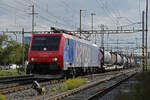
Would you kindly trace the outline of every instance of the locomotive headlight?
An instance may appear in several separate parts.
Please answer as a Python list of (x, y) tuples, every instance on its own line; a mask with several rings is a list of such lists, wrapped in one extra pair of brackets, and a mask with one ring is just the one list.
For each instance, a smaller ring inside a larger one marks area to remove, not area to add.
[(59, 59), (55, 57), (56, 58), (52, 58), (52, 61), (57, 61)]
[(35, 58), (31, 58), (31, 61), (35, 61), (37, 59)]

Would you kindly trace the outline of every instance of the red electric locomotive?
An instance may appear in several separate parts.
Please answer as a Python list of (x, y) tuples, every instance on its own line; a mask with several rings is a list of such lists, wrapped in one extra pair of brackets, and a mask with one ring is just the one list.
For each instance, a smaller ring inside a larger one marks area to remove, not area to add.
[(63, 75), (71, 76), (79, 74), (90, 73), (100, 72), (101, 68), (100, 63), (100, 58), (101, 54), (99, 50), (98, 46), (97, 46), (86, 40), (78, 38), (78, 37), (62, 33), (57, 33), (53, 34), (35, 34), (32, 36), (32, 40), (30, 45), (28, 57), (28, 61), (29, 63), (27, 67), (27, 74), (34, 74), (35, 76), (42, 77), (42, 78), (46, 77), (50, 78), (50, 75), (56, 76), (60, 77), (65, 76)]

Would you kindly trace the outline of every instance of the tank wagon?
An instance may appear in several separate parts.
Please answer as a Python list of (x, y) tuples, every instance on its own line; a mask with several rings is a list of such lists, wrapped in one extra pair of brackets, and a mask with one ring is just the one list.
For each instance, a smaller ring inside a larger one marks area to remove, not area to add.
[(58, 75), (58, 77), (62, 77), (66, 76), (67, 77), (71, 77), (75, 75), (91, 73), (97, 73), (101, 71), (101, 63), (100, 58), (102, 54), (100, 53), (99, 48), (97, 45), (93, 44), (89, 41), (82, 39), (79, 38), (75, 36), (70, 35), (63, 33), (58, 33), (53, 34), (35, 34), (32, 36), (32, 40), (30, 45), (28, 57), (28, 61), (29, 63), (27, 67), (27, 74), (33, 73), (36, 76), (40, 75), (45, 77), (49, 77), (49, 75)]
[[(102, 54), (103, 54), (104, 54), (104, 66), (103, 67), (105, 71), (109, 71), (113, 70), (124, 69), (132, 67), (136, 66), (135, 65), (134, 57), (132, 56), (127, 57), (126, 55), (119, 54), (116, 52), (114, 52), (104, 51), (104, 53), (103, 52), (103, 50), (101, 50)], [(101, 58), (103, 58), (102, 56)], [(102, 59), (101, 60), (102, 62)]]

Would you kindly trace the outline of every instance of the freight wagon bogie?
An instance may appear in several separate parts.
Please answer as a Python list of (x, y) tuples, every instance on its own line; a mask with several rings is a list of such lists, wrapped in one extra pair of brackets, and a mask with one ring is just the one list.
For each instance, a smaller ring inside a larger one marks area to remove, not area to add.
[(73, 77), (86, 75), (90, 74), (94, 74), (99, 73), (101, 72), (101, 68), (95, 67), (89, 67), (85, 68), (79, 67), (75, 67), (77, 68), (69, 68), (68, 70), (64, 71), (65, 75), (64, 73), (65, 77), (69, 78)]

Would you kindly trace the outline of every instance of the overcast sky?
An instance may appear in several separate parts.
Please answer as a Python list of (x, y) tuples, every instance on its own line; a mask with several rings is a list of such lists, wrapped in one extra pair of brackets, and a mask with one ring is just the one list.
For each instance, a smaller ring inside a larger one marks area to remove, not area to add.
[[(111, 29), (116, 29), (120, 26), (125, 26), (122, 28), (127, 29), (132, 29), (133, 27), (136, 29), (140, 29), (141, 27), (142, 26), (138, 24), (141, 22), (141, 16), (142, 10), (145, 10), (145, 0), (0, 0), (0, 31), (9, 30), (20, 30), (25, 27), (25, 31), (31, 31), (31, 15), (29, 14), (32, 11), (31, 6), (33, 3), (35, 6), (35, 13), (37, 13), (35, 16), (35, 30), (49, 30), (51, 26), (55, 26), (61, 28), (69, 29), (71, 30), (75, 30), (80, 27), (79, 26), (79, 15), (80, 9), (84, 10), (86, 11), (82, 11), (82, 29), (91, 29), (91, 13), (95, 13), (97, 14), (93, 16), (94, 20), (94, 29), (100, 29), (100, 25), (103, 24), (108, 28)], [(133, 33), (135, 34), (125, 35), (113, 35), (105, 36), (105, 42), (108, 39), (110, 42), (118, 40), (119, 41), (127, 42), (127, 41), (136, 43), (136, 39), (134, 38), (137, 38), (137, 42), (139, 46), (141, 42), (140, 37), (141, 39), (141, 33)], [(135, 44), (131, 44), (133, 45), (127, 45), (130, 46), (138, 46)], [(150, 24), (150, 20), (149, 18), (149, 22)]]

